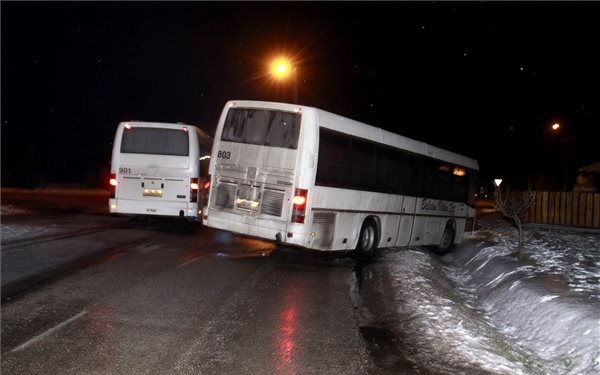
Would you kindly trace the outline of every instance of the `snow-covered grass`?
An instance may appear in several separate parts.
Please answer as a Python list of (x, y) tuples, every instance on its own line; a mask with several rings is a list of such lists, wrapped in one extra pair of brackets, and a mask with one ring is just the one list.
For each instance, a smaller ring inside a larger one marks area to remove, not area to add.
[(490, 212), (479, 217), (477, 230), (469, 240), (449, 254), (440, 258), (423, 249), (402, 249), (386, 252), (382, 261), (388, 269), (396, 314), (397, 330), (409, 335), (414, 341), (415, 363), (429, 363), (431, 368), (442, 374), (460, 371), (463, 362), (495, 374), (600, 374), (600, 233), (526, 226), (525, 259), (516, 259), (517, 231), (498, 213)]
[(64, 230), (58, 222), (42, 225), (36, 221), (22, 220), (28, 216), (35, 217), (42, 211), (53, 213), (60, 212), (98, 214), (108, 213), (108, 190), (87, 188), (76, 186), (58, 186), (35, 189), (1, 188), (0, 218), (1, 224), (0, 238), (3, 243), (25, 237), (34, 237)]

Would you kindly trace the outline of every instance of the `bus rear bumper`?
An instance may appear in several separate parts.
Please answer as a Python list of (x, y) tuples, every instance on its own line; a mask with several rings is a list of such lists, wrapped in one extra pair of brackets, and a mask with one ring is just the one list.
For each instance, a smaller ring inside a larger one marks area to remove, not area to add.
[(260, 238), (270, 241), (296, 246), (305, 247), (305, 243), (306, 233), (287, 233), (286, 222), (271, 220), (264, 220), (247, 217), (246, 216), (211, 210), (203, 220), (203, 224), (209, 227), (228, 231), (248, 236)]
[(173, 217), (182, 217), (194, 220), (200, 220), (200, 214), (198, 209), (183, 202), (148, 202), (148, 204), (141, 204), (140, 201), (109, 199), (109, 213), (116, 215), (134, 215)]

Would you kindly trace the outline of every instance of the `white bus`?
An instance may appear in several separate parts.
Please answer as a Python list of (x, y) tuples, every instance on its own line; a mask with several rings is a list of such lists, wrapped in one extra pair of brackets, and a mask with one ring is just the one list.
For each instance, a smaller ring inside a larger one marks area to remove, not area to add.
[(203, 223), (211, 227), (309, 249), (328, 251), (352, 251), (361, 256), (371, 256), (376, 248), (433, 245), (436, 251), (444, 253), (463, 240), (465, 235), (473, 229), (475, 217), (475, 199), (478, 164), (476, 160), (312, 107), (281, 103), (254, 101), (228, 101), (224, 108), (216, 129), (209, 171), (211, 181), (208, 205), (204, 210)]
[(180, 217), (193, 221), (201, 221), (201, 209), (206, 205), (208, 194), (208, 168), (212, 143), (212, 138), (196, 126), (181, 124), (133, 121), (120, 123), (117, 128), (113, 145), (112, 154), (110, 184), (109, 212), (114, 215)]

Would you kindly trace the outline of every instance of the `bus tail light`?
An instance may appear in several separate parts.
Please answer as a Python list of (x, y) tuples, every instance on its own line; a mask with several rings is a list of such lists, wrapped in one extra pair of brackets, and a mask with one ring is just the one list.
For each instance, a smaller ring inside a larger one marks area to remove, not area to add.
[(190, 202), (197, 202), (198, 200), (199, 182), (198, 178), (191, 178), (190, 181)]
[(110, 174), (109, 184), (110, 186), (110, 198), (115, 198), (115, 195), (116, 187), (118, 183), (116, 176), (116, 174)]
[(295, 191), (294, 196), (292, 200), (293, 205), (292, 208), (292, 212), (291, 223), (305, 223), (305, 215), (307, 199), (308, 190), (304, 189), (300, 189), (296, 188)]

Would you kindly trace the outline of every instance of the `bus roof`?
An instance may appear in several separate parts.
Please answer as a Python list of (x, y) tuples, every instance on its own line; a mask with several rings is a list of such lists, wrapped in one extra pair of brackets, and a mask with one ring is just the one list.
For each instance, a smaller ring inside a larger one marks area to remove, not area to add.
[(378, 143), (405, 150), (410, 152), (445, 161), (475, 170), (479, 169), (478, 161), (472, 158), (419, 141), (370, 125), (314, 107), (296, 104), (273, 102), (245, 100), (232, 100), (227, 102), (226, 108), (233, 106), (242, 107), (265, 108), (269, 108), (288, 111), (311, 112), (315, 113), (319, 120), (319, 126), (355, 136)]
[(140, 121), (134, 120), (136, 121), (123, 121), (119, 124), (129, 124), (133, 126), (140, 126), (158, 128), (163, 128), (182, 129), (185, 127), (198, 127), (195, 125), (180, 123), (170, 123), (158, 122), (144, 121)]

